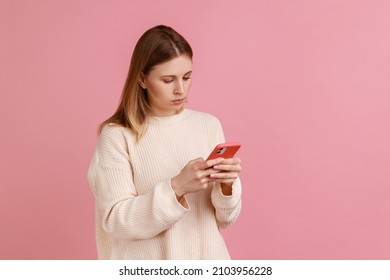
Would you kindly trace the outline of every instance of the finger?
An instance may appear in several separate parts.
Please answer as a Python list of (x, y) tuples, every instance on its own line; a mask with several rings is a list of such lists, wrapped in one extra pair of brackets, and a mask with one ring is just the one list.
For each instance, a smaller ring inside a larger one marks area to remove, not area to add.
[(214, 183), (228, 184), (231, 185), (235, 182), (236, 178), (233, 178), (229, 179), (214, 179), (213, 182)]
[(241, 161), (238, 157), (234, 157), (232, 158), (224, 159), (222, 163), (224, 164), (231, 165), (240, 164), (241, 162)]
[(197, 158), (192, 160), (189, 162), (190, 166), (194, 169), (192, 170), (202, 170), (208, 168), (206, 164), (206, 161), (202, 158)]
[(216, 183), (231, 184), (233, 184), (237, 178), (238, 177), (233, 177), (235, 178), (222, 178), (224, 179), (211, 178), (211, 182)]
[(241, 166), (238, 164), (233, 165), (221, 164), (217, 164), (219, 165), (214, 165), (213, 168), (214, 170), (225, 171), (231, 171), (240, 172), (241, 170)]
[(203, 178), (200, 182), (200, 186), (204, 189), (208, 187), (209, 186), (209, 182), (210, 184), (213, 180), (209, 178), (205, 177), (207, 178)]
[(206, 161), (205, 160), (206, 168), (208, 168), (214, 166), (214, 165), (222, 163), (224, 160), (224, 158), (216, 158), (218, 159), (214, 159)]
[(219, 172), (220, 172), (220, 171), (212, 169), (213, 168), (211, 168), (204, 170), (202, 173), (202, 177), (210, 177), (211, 174), (215, 174)]
[(238, 177), (238, 173), (232, 172), (218, 172), (220, 173), (216, 173), (210, 174), (210, 178), (218, 180), (219, 179), (234, 179)]
[(200, 164), (204, 162), (204, 159), (200, 157), (189, 161), (188, 163), (190, 164), (197, 165), (195, 164)]

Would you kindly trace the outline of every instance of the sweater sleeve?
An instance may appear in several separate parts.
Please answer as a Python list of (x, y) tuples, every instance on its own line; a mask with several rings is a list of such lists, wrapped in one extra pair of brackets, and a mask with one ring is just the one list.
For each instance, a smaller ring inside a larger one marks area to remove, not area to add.
[(126, 140), (123, 134), (122, 128), (116, 127), (106, 126), (103, 130), (98, 143), (94, 158), (94, 163), (89, 172), (89, 180), (95, 196), (96, 206), (101, 214), (101, 222), (104, 230), (116, 238), (141, 239), (148, 239), (158, 234), (174, 225), (188, 210), (178, 202), (170, 184), (170, 180), (157, 184), (150, 193), (138, 195), (133, 179), (131, 166), (129, 158)]
[(219, 228), (226, 228), (235, 222), (238, 218), (241, 208), (241, 183), (238, 177), (233, 184), (232, 195), (226, 196), (223, 194), (220, 186), (218, 183), (213, 189), (211, 195), (211, 199), (214, 206), (216, 210), (216, 218)]
[[(226, 228), (235, 222), (238, 218), (241, 208), (241, 199), (242, 191), (241, 182), (238, 177), (234, 182), (232, 188), (232, 195), (227, 196), (223, 194), (221, 188), (220, 184), (215, 184), (212, 190), (211, 196), (211, 200), (215, 210), (217, 223), (220, 228)], [(225, 142), (225, 138), (221, 124), (217, 118), (213, 126), (213, 134), (215, 138), (215, 142), (214, 146), (221, 143)]]

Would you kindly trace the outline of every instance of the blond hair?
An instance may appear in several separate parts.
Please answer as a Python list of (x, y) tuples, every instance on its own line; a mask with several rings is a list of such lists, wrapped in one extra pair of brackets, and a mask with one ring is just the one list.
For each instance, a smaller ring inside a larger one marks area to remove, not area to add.
[(147, 91), (140, 86), (139, 82), (142, 75), (147, 75), (157, 65), (163, 63), (181, 55), (186, 55), (192, 59), (193, 53), (190, 45), (180, 34), (170, 27), (162, 25), (159, 25), (148, 30), (141, 36), (136, 45), (132, 55), (129, 70), (119, 103), (117, 110), (111, 117), (106, 120), (99, 126), (98, 133), (100, 134), (105, 125), (112, 123), (129, 128), (136, 137), (138, 142), (146, 130), (145, 124), (146, 118), (151, 109), (149, 103)]

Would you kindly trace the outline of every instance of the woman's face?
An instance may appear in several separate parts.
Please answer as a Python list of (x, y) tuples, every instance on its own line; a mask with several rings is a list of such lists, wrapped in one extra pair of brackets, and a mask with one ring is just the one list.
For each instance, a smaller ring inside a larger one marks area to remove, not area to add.
[(141, 78), (140, 85), (147, 90), (149, 102), (153, 115), (158, 116), (165, 116), (174, 115), (183, 108), (185, 102), (189, 92), (191, 84), (192, 65), (192, 61), (187, 55), (182, 55), (161, 64), (157, 65), (150, 71), (148, 75)]

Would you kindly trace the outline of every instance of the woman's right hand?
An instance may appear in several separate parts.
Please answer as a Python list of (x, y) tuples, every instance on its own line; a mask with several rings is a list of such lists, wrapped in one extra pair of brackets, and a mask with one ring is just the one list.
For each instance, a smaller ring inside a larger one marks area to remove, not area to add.
[(222, 162), (224, 158), (219, 158), (211, 160), (206, 161), (202, 158), (198, 158), (188, 162), (186, 166), (183, 168), (179, 174), (171, 179), (171, 185), (178, 199), (179, 199), (184, 195), (188, 193), (192, 193), (206, 189), (209, 185), (209, 183), (214, 181), (210, 177), (211, 174), (218, 173), (219, 171), (209, 167), (211, 167)]

